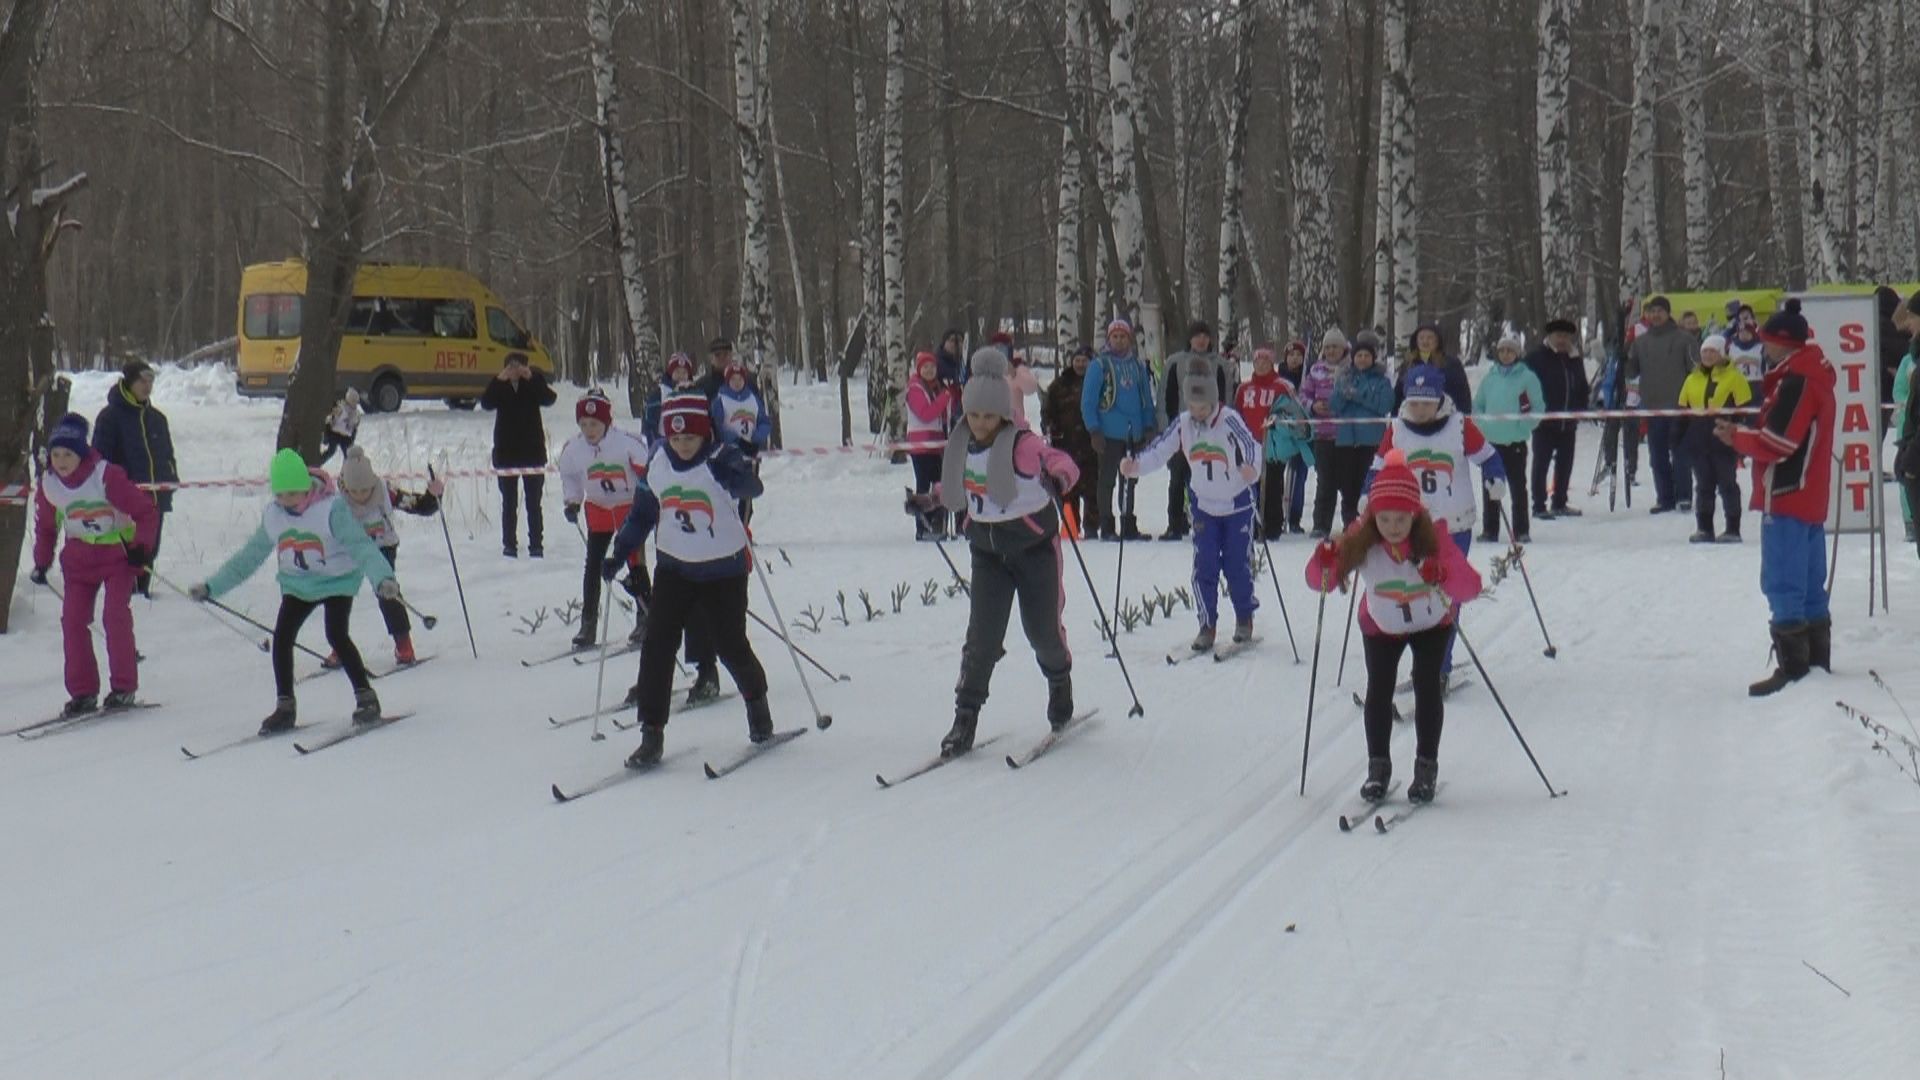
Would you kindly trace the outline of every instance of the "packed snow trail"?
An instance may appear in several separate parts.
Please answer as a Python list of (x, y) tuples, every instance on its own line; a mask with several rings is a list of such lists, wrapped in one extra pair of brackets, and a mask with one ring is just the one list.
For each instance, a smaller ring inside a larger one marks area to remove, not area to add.
[[(582, 546), (550, 501), (546, 559), (501, 559), (492, 484), (454, 482), (447, 505), (482, 657), (471, 661), (457, 620), (429, 669), (379, 684), (384, 707), (415, 718), (309, 758), (275, 738), (188, 763), (180, 753), (249, 736), (273, 703), (267, 660), (177, 595), (135, 604), (144, 697), (166, 706), (37, 741), (0, 741), (0, 863), (12, 871), (1, 895), (0, 1074), (117, 1076), (1264, 1077), (1715, 1076), (1724, 1049), (1728, 1076), (1898, 1077), (1920, 1056), (1920, 973), (1909, 898), (1920, 891), (1920, 793), (1832, 703), (1839, 697), (1897, 723), (1869, 668), (1920, 709), (1920, 675), (1908, 656), (1920, 615), (1912, 555), (1894, 545), (1893, 614), (1866, 621), (1863, 540), (1842, 538), (1834, 676), (1818, 675), (1762, 704), (1744, 697), (1767, 655), (1757, 549), (1687, 546), (1688, 521), (1586, 504), (1588, 517), (1536, 524), (1529, 568), (1560, 656), (1549, 661), (1517, 575), (1466, 609), (1476, 647), (1549, 776), (1571, 795), (1550, 802), (1490, 698), (1477, 687), (1449, 703), (1438, 802), (1386, 836), (1338, 831), (1363, 771), (1357, 644), (1343, 688), (1322, 677), (1305, 799), (1295, 795), (1308, 672), (1270, 645), (1223, 665), (1156, 662), (1195, 627), (1186, 610), (1120, 637), (1148, 714), (1135, 719), (1074, 567), (1066, 568), (1077, 707), (1103, 716), (1025, 771), (998, 762), (1044, 735), (1045, 685), (1016, 629), (980, 722), (994, 749), (882, 793), (872, 779), (926, 760), (947, 728), (966, 602), (898, 506), (903, 470), (860, 455), (769, 459), (754, 532), (773, 586), (803, 648), (855, 681), (814, 687), (838, 721), (716, 784), (698, 768), (748, 746), (738, 700), (672, 716), (660, 769), (560, 808), (549, 791), (618, 772), (638, 733), (547, 723), (592, 708), (593, 672), (517, 664), (565, 647)], [(188, 477), (257, 473), (272, 442), (277, 403), (239, 403), (205, 380), (163, 371), (160, 387)], [(25, 723), (62, 701), (57, 605), (25, 588), (0, 651), (0, 700)], [(360, 441), (383, 468), (484, 460), (489, 418), (424, 406), (366, 420)], [(257, 492), (185, 492), (168, 524), (159, 569), (182, 582), (207, 575), (258, 519)], [(403, 520), (399, 573), (410, 599), (445, 616), (458, 606), (438, 522)], [(1129, 543), (1124, 598), (1187, 582), (1189, 546)], [(754, 626), (779, 729), (807, 724), (806, 700), (776, 637)], [(788, 389), (787, 438), (811, 446), (836, 438), (833, 388)], [(343, 674), (299, 686), (302, 725), (343, 725), (352, 697)], [(1290, 607), (1307, 611), (1303, 541), (1273, 544)], [(355, 638), (376, 667), (389, 656), (374, 604), (362, 595)], [(271, 614), (275, 588), (264, 573), (228, 598), (255, 618)], [(1090, 571), (1110, 599), (1116, 548), (1084, 543)], [(547, 416), (555, 444), (569, 431), (571, 391)], [(1155, 527), (1165, 479), (1150, 479), (1138, 501)], [(1410, 731), (1397, 727), (1396, 778), (1411, 776)], [(1590, 471), (1598, 432), (1582, 429), (1579, 477)], [(81, 376), (74, 401), (87, 408), (106, 382)], [(631, 657), (608, 667), (609, 688), (632, 681)], [(1339, 618), (1328, 619), (1323, 665), (1338, 650)]]

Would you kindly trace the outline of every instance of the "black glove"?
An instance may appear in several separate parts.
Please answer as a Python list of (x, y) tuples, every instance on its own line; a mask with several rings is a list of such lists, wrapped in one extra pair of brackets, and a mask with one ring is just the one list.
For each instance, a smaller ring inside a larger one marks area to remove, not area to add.
[(125, 548), (126, 558), (129, 566), (137, 570), (149, 567), (152, 561), (152, 555), (150, 551), (142, 546), (129, 544)]
[(910, 491), (906, 494), (904, 510), (910, 516), (933, 512), (938, 505), (933, 493), (914, 493)]
[(579, 515), (579, 505), (574, 503), (569, 503), (564, 506), (563, 515), (566, 521), (571, 524), (577, 524)]
[(626, 563), (626, 558), (610, 555), (603, 560), (601, 567), (601, 575), (604, 581), (611, 582), (616, 578), (620, 570)]
[(36, 585), (45, 586), (49, 585), (49, 567), (35, 567), (30, 573), (29, 578), (32, 583)]

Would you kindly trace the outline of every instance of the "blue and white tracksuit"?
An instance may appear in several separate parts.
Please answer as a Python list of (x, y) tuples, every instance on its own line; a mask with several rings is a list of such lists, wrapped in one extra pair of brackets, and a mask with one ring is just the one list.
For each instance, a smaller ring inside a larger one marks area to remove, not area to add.
[[(1190, 466), (1189, 506), (1195, 550), (1192, 581), (1200, 625), (1204, 628), (1218, 624), (1218, 581), (1224, 573), (1237, 622), (1249, 622), (1259, 606), (1254, 587), (1251, 562), (1256, 506), (1255, 492), (1263, 455), (1249, 428), (1234, 409), (1218, 405), (1208, 420), (1195, 420), (1190, 413), (1184, 413), (1135, 457), (1143, 473), (1165, 464), (1177, 451), (1184, 454)], [(1254, 481), (1243, 478), (1242, 466), (1252, 466), (1256, 472)]]

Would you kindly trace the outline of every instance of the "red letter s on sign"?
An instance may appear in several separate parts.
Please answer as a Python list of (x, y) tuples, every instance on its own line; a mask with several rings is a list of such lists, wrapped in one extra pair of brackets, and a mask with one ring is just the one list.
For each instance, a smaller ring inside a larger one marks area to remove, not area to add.
[(1866, 348), (1866, 341), (1864, 335), (1864, 327), (1856, 323), (1843, 324), (1840, 330), (1843, 352), (1863, 352)]

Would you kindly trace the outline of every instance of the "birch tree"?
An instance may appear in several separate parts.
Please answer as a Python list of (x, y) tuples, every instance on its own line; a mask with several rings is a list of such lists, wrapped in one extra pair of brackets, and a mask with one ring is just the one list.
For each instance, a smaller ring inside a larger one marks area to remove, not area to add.
[(641, 416), (650, 389), (661, 379), (660, 337), (645, 282), (639, 237), (635, 225), (624, 145), (620, 127), (621, 105), (614, 54), (612, 0), (587, 0), (587, 24), (595, 102), (595, 127), (599, 145), (601, 171), (610, 213), (609, 218), (628, 330), (634, 349), (627, 371), (629, 407), (632, 415)]
[[(1784, 134), (1794, 130), (1792, 103), (1786, 91), (1767, 80), (1760, 85), (1763, 125), (1768, 135), (1765, 148), (1770, 208), (1770, 234), (1772, 245), (1783, 264), (1784, 283), (1795, 289), (1804, 287), (1807, 261), (1804, 249), (1804, 233), (1796, 184), (1795, 146)], [(1769, 53), (1777, 50), (1768, 46)]]
[(1372, 321), (1388, 343), (1393, 342), (1393, 128), (1396, 98), (1383, 75), (1379, 105), (1379, 122), (1376, 132), (1374, 199), (1375, 207), (1375, 230), (1372, 264)]
[[(1174, 143), (1173, 163), (1180, 224), (1178, 239), (1182, 260), (1182, 279), (1179, 291), (1183, 307), (1197, 318), (1206, 305), (1202, 299), (1210, 284), (1203, 266), (1204, 252), (1199, 240), (1202, 228), (1199, 171), (1196, 167), (1203, 117), (1207, 112), (1208, 93), (1196, 84), (1201, 81), (1195, 70), (1195, 54), (1205, 48), (1200, 31), (1191, 25), (1191, 19), (1183, 19), (1186, 24), (1181, 32), (1185, 40), (1175, 47), (1171, 58)], [(1232, 196), (1223, 192), (1223, 200)]]
[(1623, 300), (1631, 301), (1645, 295), (1653, 288), (1654, 210), (1652, 194), (1655, 147), (1655, 104), (1657, 93), (1657, 62), (1662, 24), (1661, 0), (1642, 0), (1634, 35), (1633, 93), (1627, 156), (1623, 174), (1620, 249), (1620, 286)]
[(1838, 232), (1834, 215), (1840, 196), (1829, 187), (1828, 162), (1832, 145), (1832, 105), (1828, 91), (1824, 19), (1821, 0), (1804, 0), (1804, 19), (1798, 27), (1804, 47), (1795, 83), (1801, 100), (1796, 111), (1805, 123), (1800, 159), (1803, 227), (1811, 231), (1806, 246), (1807, 280), (1809, 285), (1834, 282), (1843, 274)]
[(1066, 0), (1064, 59), (1066, 73), (1068, 122), (1062, 125), (1055, 246), (1055, 343), (1064, 358), (1079, 347), (1084, 313), (1085, 285), (1081, 275), (1082, 185), (1083, 159), (1077, 135), (1078, 121), (1085, 109), (1084, 68), (1088, 34), (1086, 0)]
[(1706, 289), (1710, 270), (1710, 198), (1713, 179), (1708, 155), (1701, 28), (1696, 17), (1683, 13), (1674, 20), (1677, 64), (1680, 81), (1679, 98), (1685, 216), (1686, 287), (1691, 290)]
[(1222, 207), (1219, 226), (1218, 287), (1215, 318), (1218, 331), (1223, 338), (1235, 336), (1239, 322), (1236, 306), (1239, 282), (1238, 271), (1243, 258), (1244, 212), (1244, 172), (1253, 76), (1252, 67), (1256, 21), (1251, 0), (1240, 0), (1233, 17), (1238, 20), (1233, 81), (1227, 113), (1226, 143), (1223, 150)]
[[(1291, 320), (1308, 327), (1327, 327), (1337, 323), (1338, 297), (1337, 265), (1332, 242), (1331, 169), (1328, 157), (1326, 112), (1321, 63), (1322, 39), (1319, 0), (1287, 0), (1283, 8), (1291, 105), (1290, 115), (1289, 164), (1292, 199), (1287, 307)], [(1243, 7), (1242, 19), (1252, 20), (1251, 7)], [(1242, 47), (1250, 53), (1252, 43), (1243, 36)], [(1244, 89), (1250, 101), (1251, 78)]]
[(1576, 310), (1573, 220), (1571, 210), (1571, 170), (1568, 108), (1571, 76), (1570, 0), (1539, 0), (1536, 96), (1536, 150), (1544, 308), (1549, 317), (1564, 317)]
[(886, 67), (882, 149), (883, 207), (884, 350), (870, 369), (869, 397), (879, 396), (884, 430), (890, 437), (899, 437), (905, 428), (899, 390), (904, 389), (908, 364), (906, 336), (905, 286), (905, 203), (904, 120), (906, 59), (905, 0), (887, 0)]
[(1851, 33), (1847, 51), (1855, 78), (1848, 99), (1854, 104), (1850, 135), (1850, 185), (1854, 224), (1854, 274), (1862, 281), (1883, 281), (1885, 266), (1881, 252), (1881, 236), (1878, 224), (1880, 129), (1884, 121), (1881, 114), (1887, 102), (1881, 91), (1879, 36), (1885, 33), (1880, 21), (1885, 9), (1881, 3), (1871, 0), (1856, 7), (1851, 14)]
[(753, 358), (755, 368), (768, 357), (771, 327), (771, 264), (765, 180), (766, 157), (762, 138), (760, 74), (755, 30), (762, 0), (731, 0), (731, 37), (734, 66), (734, 140), (739, 158), (743, 216), (742, 258), (739, 288), (739, 327), (736, 335), (741, 353)]
[(1112, 121), (1112, 180), (1109, 192), (1110, 214), (1120, 257), (1123, 279), (1118, 284), (1120, 314), (1137, 326), (1142, 298), (1145, 260), (1144, 221), (1139, 184), (1136, 139), (1138, 131), (1136, 120), (1139, 98), (1134, 69), (1134, 51), (1137, 27), (1134, 0), (1108, 0), (1113, 39), (1109, 56), (1110, 102)]
[[(1915, 207), (1920, 205), (1914, 171), (1916, 122), (1912, 108), (1882, 116), (1879, 131), (1878, 180), (1875, 186), (1881, 198), (1875, 217), (1881, 233), (1880, 248), (1888, 276), (1899, 281), (1916, 273)], [(1880, 40), (1883, 89), (1914, 85), (1911, 80), (1920, 75), (1920, 65), (1913, 64), (1908, 35), (1920, 27), (1904, 0), (1887, 0)]]
[(1392, 170), (1393, 324), (1389, 329), (1390, 336), (1409, 332), (1420, 320), (1418, 241), (1419, 224), (1415, 162), (1415, 100), (1410, 25), (1413, 0), (1385, 0), (1385, 46), (1388, 63), (1388, 85), (1395, 100), (1391, 144)]

